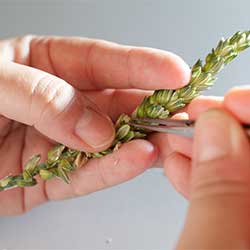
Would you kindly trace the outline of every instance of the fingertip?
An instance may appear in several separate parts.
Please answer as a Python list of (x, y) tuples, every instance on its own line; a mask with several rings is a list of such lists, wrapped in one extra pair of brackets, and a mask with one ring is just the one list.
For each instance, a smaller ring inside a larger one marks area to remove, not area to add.
[(85, 166), (79, 169), (75, 172), (71, 174), (71, 183), (68, 185), (57, 179), (53, 179), (46, 182), (46, 191), (50, 200), (58, 200), (91, 193), (92, 192), (128, 181), (147, 170), (153, 163), (157, 157), (157, 150), (150, 142), (143, 140), (134, 140), (127, 143), (124, 143), (119, 150), (115, 151), (111, 154), (106, 155), (100, 158), (90, 159)]
[(190, 159), (177, 152), (174, 152), (164, 161), (163, 165), (165, 174), (177, 191), (179, 192), (187, 198), (189, 193), (189, 182), (191, 171), (191, 163)]
[(191, 70), (190, 68), (182, 58), (175, 54), (170, 52), (164, 52), (163, 56), (164, 56), (159, 72), (158, 77), (160, 78), (158, 82), (162, 85), (156, 87), (161, 88), (166, 88), (173, 89), (182, 87), (188, 84), (189, 81), (191, 76)]
[(218, 108), (222, 106), (223, 101), (223, 97), (211, 96), (200, 96), (196, 98), (188, 105), (187, 111), (189, 115), (190, 119), (196, 119), (201, 113), (206, 111), (211, 108)]
[(144, 89), (174, 89), (182, 87), (188, 83), (191, 75), (191, 71), (188, 65), (178, 56), (170, 52), (165, 51), (157, 49), (147, 48), (134, 48), (130, 50), (130, 81), (132, 84), (133, 82), (133, 87)]
[(152, 144), (155, 146), (157, 151), (158, 157), (156, 161), (154, 163), (155, 166), (162, 167), (163, 162), (168, 156), (170, 154), (174, 151), (173, 150), (169, 144), (168, 138), (168, 134), (164, 133), (154, 133), (150, 135), (149, 136), (148, 138)]
[[(246, 170), (246, 165), (249, 166), (249, 141), (244, 131), (241, 126), (234, 117), (227, 112), (221, 109), (211, 109), (200, 116), (197, 121), (195, 127), (194, 146), (193, 153), (194, 169), (205, 169), (200, 172), (196, 170), (194, 175), (199, 180), (200, 180), (211, 171), (215, 170), (217, 174), (215, 174), (223, 179), (227, 178), (231, 175), (236, 178), (238, 178), (242, 172)], [(238, 162), (237, 167), (232, 163), (236, 160)], [(212, 177), (216, 178), (214, 172)], [(244, 177), (246, 177), (245, 173)]]
[(130, 160), (132, 161), (134, 160), (138, 162), (136, 163), (149, 167), (151, 167), (153, 163), (157, 160), (159, 152), (158, 148), (150, 142), (145, 140), (140, 139), (136, 139), (123, 145), (122, 147), (126, 147), (126, 151), (132, 152), (128, 154), (130, 156)]
[(249, 84), (244, 86), (238, 86), (233, 88), (226, 94), (224, 99), (223, 106), (241, 121), (246, 122), (250, 122), (249, 115), (249, 109), (250, 99), (249, 101), (250, 93), (250, 88)]
[(242, 86), (237, 86), (233, 87), (226, 93), (225, 98), (228, 97), (232, 97), (246, 93), (249, 93), (250, 89), (250, 85), (240, 85)]
[[(169, 52), (170, 56), (171, 54), (173, 64), (172, 65), (172, 74), (173, 80), (172, 78), (173, 88), (186, 86), (190, 80), (191, 74), (191, 70), (187, 63), (180, 57), (179, 56)], [(170, 72), (171, 74), (171, 71)]]

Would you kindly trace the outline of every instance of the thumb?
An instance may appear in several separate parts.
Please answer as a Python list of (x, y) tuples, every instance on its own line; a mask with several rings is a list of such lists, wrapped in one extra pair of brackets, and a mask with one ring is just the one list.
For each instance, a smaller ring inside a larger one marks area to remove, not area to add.
[(237, 123), (235, 119), (225, 112), (217, 110), (211, 110), (201, 115), (197, 122), (195, 129), (193, 161), (191, 180), (190, 203), (186, 221), (177, 249), (249, 249), (250, 245), (250, 220), (249, 216), (250, 206), (250, 148), (248, 139), (240, 124)]
[(102, 150), (110, 145), (114, 137), (114, 129), (111, 120), (105, 115), (98, 111), (94, 104), (84, 97), (83, 94), (61, 79), (39, 70), (22, 65), (10, 62), (5, 62), (0, 64), (0, 98), (1, 102), (0, 109), (0, 113), (6, 117), (25, 124), (33, 126), (39, 131), (50, 138), (66, 145), (80, 150), (89, 151), (95, 151)]

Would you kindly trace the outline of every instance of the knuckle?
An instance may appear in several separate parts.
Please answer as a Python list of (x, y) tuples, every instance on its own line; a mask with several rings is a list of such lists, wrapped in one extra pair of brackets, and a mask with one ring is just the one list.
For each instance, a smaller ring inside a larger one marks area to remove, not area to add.
[(31, 41), (36, 37), (33, 35), (24, 35), (26, 36), (22, 36), (6, 40), (1, 40), (0, 43), (0, 48), (1, 60), (7, 61), (11, 61), (26, 65), (30, 65), (30, 47)]
[(87, 190), (86, 190), (81, 186), (83, 185), (76, 184), (78, 183), (73, 181), (70, 185), (71, 185), (71, 197), (77, 197), (82, 196), (88, 193)]
[(103, 188), (106, 188), (111, 186), (111, 184), (108, 179), (107, 176), (107, 172), (104, 170), (107, 169), (106, 164), (102, 165), (104, 164), (101, 164), (101, 161), (98, 161), (97, 165), (98, 173), (101, 184)]
[(249, 186), (242, 182), (234, 180), (228, 181), (230, 180), (226, 181), (215, 180), (211, 181), (207, 180), (202, 182), (198, 184), (194, 187), (192, 189), (194, 190), (191, 192), (192, 196), (191, 194), (192, 199), (200, 199), (209, 198), (235, 196), (244, 196), (249, 197), (250, 192), (249, 191)]
[(1, 40), (0, 43), (0, 48), (1, 60), (8, 61), (13, 61), (21, 64), (28, 65), (30, 64), (30, 46), (31, 42), (35, 36), (33, 35), (24, 35), (26, 36), (22, 36), (11, 39), (5, 40)]
[(207, 198), (231, 196), (249, 196), (250, 194), (249, 183), (247, 182), (235, 179), (231, 179), (211, 178), (201, 180), (194, 185), (192, 187), (193, 191), (191, 192), (193, 200), (194, 199), (200, 199)]
[(127, 70), (126, 68), (127, 74), (127, 81), (128, 85), (132, 88), (134, 87), (133, 84), (133, 78), (132, 61), (132, 56), (134, 52), (135, 48), (131, 47), (128, 47), (127, 51), (126, 52), (126, 64)]
[(18, 37), (15, 38), (16, 43), (20, 44), (21, 43), (25, 43), (29, 42), (35, 37), (37, 37), (35, 35), (31, 34), (26, 34), (26, 35)]
[(98, 41), (91, 41), (88, 48), (87, 49), (87, 53), (85, 67), (85, 72), (87, 76), (87, 77), (93, 84), (97, 84), (95, 77), (95, 73), (93, 63), (95, 53), (96, 54), (95, 50), (96, 51), (100, 42)]
[(30, 116), (33, 117), (33, 125), (36, 125), (42, 121), (47, 120), (48, 118), (52, 120), (63, 112), (67, 107), (75, 96), (75, 92), (73, 87), (61, 79), (51, 75), (47, 74), (41, 77), (34, 86), (31, 92), (30, 111)]
[(13, 61), (21, 64), (28, 65), (30, 64), (30, 50), (31, 42), (35, 36), (33, 35), (26, 35), (24, 36), (15, 38), (13, 42), (13, 44), (14, 56)]
[[(227, 159), (226, 155), (225, 157), (217, 162), (210, 162), (202, 164), (196, 169), (196, 173), (192, 175), (191, 184), (191, 188), (193, 197), (198, 198), (204, 198), (209, 196), (214, 197), (216, 196), (245, 195), (245, 194), (250, 195), (250, 174), (248, 168), (248, 162), (243, 169), (243, 167), (239, 168), (238, 165), (237, 159)], [(231, 161), (229, 166), (228, 161)], [(227, 169), (224, 167), (228, 165)], [(213, 164), (213, 167), (210, 165)]]

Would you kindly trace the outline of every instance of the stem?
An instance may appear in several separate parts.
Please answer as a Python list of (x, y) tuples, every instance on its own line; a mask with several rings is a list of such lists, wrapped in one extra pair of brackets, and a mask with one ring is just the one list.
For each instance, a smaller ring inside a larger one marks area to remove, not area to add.
[[(177, 111), (185, 106), (189, 103), (203, 91), (212, 86), (215, 82), (217, 73), (226, 65), (230, 62), (242, 51), (250, 47), (250, 31), (236, 33), (227, 39), (221, 39), (216, 48), (209, 53), (205, 59), (204, 65), (200, 59), (192, 66), (191, 79), (188, 85), (182, 88), (175, 90), (158, 90), (154, 91), (153, 95), (144, 98), (143, 102), (138, 106), (132, 116), (133, 117), (143, 118), (147, 117), (152, 118), (160, 118), (162, 119), (170, 117), (172, 113)], [(37, 184), (35, 177), (40, 176), (43, 180), (47, 180), (56, 177), (60, 178), (67, 183), (71, 182), (67, 174), (84, 165), (89, 159), (102, 157), (118, 149), (120, 145), (134, 139), (142, 138), (146, 138), (147, 132), (129, 126), (130, 116), (122, 114), (118, 119), (115, 125), (116, 131), (116, 137), (111, 147), (103, 151), (95, 153), (81, 152), (77, 150), (71, 149), (63, 145), (59, 144), (53, 147), (48, 153), (48, 157), (45, 163), (40, 163), (40, 155), (33, 156), (25, 165), (25, 169), (20, 175), (8, 176), (0, 180), (0, 191), (16, 187), (26, 187), (33, 186)]]

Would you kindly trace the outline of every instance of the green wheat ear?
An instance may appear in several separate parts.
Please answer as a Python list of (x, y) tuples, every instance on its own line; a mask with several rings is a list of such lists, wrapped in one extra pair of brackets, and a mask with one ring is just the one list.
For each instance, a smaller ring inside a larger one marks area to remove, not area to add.
[[(186, 86), (176, 90), (158, 90), (154, 91), (153, 95), (144, 98), (143, 102), (138, 106), (132, 116), (133, 117), (143, 118), (147, 117), (152, 118), (168, 118), (172, 113), (177, 111), (189, 103), (203, 91), (212, 86), (216, 80), (215, 76), (221, 69), (230, 62), (242, 51), (250, 47), (250, 31), (236, 32), (232, 37), (220, 40), (216, 48), (211, 51), (207, 56), (204, 63), (199, 59), (192, 68), (190, 83)], [(6, 177), (0, 181), (0, 191), (15, 187), (26, 187), (36, 185), (36, 181), (35, 176), (40, 176), (41, 179), (47, 180), (56, 177), (60, 178), (67, 183), (71, 182), (67, 174), (84, 165), (89, 159), (102, 157), (118, 149), (121, 144), (134, 139), (145, 138), (147, 135), (145, 131), (141, 131), (129, 125), (130, 116), (122, 114), (118, 119), (115, 125), (116, 131), (116, 137), (111, 147), (106, 150), (96, 153), (81, 152), (77, 150), (71, 149), (63, 145), (56, 145), (48, 152), (48, 156), (46, 162), (40, 164), (40, 155), (33, 156), (25, 165), (24, 171), (19, 175)]]

